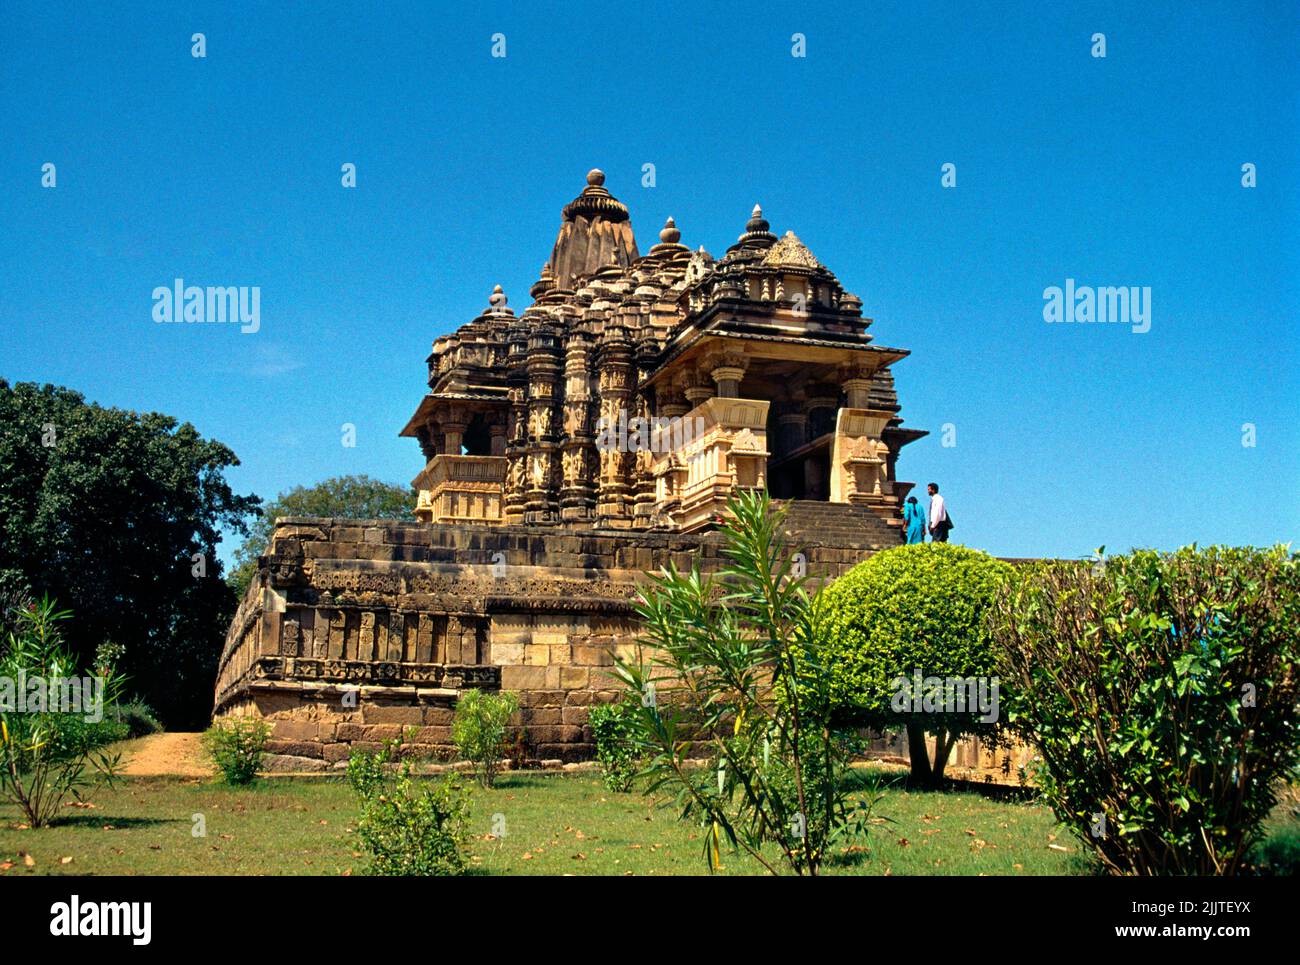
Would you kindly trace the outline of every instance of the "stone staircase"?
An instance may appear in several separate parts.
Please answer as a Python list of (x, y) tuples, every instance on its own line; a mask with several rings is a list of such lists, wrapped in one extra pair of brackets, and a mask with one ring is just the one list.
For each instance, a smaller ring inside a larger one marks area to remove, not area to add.
[(808, 500), (775, 500), (788, 511), (783, 525), (787, 535), (794, 542), (814, 542), (831, 546), (886, 548), (900, 544), (903, 540), (901, 522), (890, 523), (864, 506)]

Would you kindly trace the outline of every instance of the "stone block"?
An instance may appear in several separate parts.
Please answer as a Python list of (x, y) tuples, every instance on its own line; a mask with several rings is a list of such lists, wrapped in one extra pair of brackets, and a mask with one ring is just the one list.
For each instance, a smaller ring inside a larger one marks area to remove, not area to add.
[(562, 723), (569, 725), (583, 726), (588, 723), (589, 708), (580, 706), (567, 706), (563, 708), (562, 717)]
[(567, 690), (580, 690), (588, 687), (591, 673), (586, 667), (563, 666), (561, 670), (561, 688)]
[(547, 645), (538, 645), (534, 644), (524, 648), (524, 657), (523, 664), (530, 666), (548, 666), (551, 661), (551, 648)]
[(293, 720), (276, 720), (272, 727), (271, 737), (278, 741), (310, 741), (314, 742), (320, 739), (319, 735), (318, 724), (314, 722)]
[(422, 711), (422, 723), (425, 725), (442, 727), (451, 725), (454, 719), (454, 711), (451, 707), (433, 706), (423, 706)]
[(543, 666), (503, 666), (501, 670), (501, 685), (503, 689), (514, 690), (540, 690), (547, 689), (547, 672), (550, 668)]
[(387, 705), (371, 703), (362, 703), (362, 720), (368, 724), (380, 724), (387, 723), (407, 725), (420, 725), (424, 723), (422, 708), (417, 705)]
[(323, 758), (323, 747), (320, 743), (307, 741), (269, 740), (266, 745), (266, 753), (276, 755), (285, 755), (309, 758)]
[(345, 743), (325, 744), (322, 749), (324, 761), (334, 763), (332, 762), (344, 761), (348, 760), (352, 749)]
[(501, 643), (494, 638), (491, 644), (491, 650), (492, 662), (497, 665), (520, 665), (525, 663), (526, 650), (523, 643)]
[(609, 647), (603, 645), (583, 644), (575, 644), (572, 648), (572, 656), (571, 663), (576, 666), (608, 666), (613, 664), (613, 655)]

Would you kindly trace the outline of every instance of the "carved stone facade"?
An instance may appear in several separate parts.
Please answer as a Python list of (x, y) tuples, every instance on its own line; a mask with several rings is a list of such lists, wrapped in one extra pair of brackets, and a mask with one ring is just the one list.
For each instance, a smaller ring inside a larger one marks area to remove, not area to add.
[(529, 757), (574, 760), (591, 754), (586, 708), (615, 694), (609, 671), (615, 656), (636, 646), (630, 603), (642, 574), (666, 563), (720, 565), (715, 520), (736, 490), (762, 488), (790, 503), (789, 530), (815, 577), (834, 577), (876, 549), (901, 542), (901, 504), (912, 484), (897, 481), (894, 470), (901, 447), (926, 433), (903, 428), (890, 367), (908, 353), (874, 344), (859, 302), (791, 231), (778, 239), (756, 206), (738, 241), (719, 259), (685, 246), (671, 217), (647, 255), (639, 256), (627, 212), (592, 170), (586, 190), (563, 210), (561, 229), (525, 312), (516, 317), (499, 285), (482, 315), (433, 343), (426, 396), (400, 434), (418, 439), (426, 465), (412, 482), (419, 494), (415, 523), (282, 519), (228, 635), (217, 684), (216, 714), (258, 714), (274, 720), (272, 752), (283, 766), (327, 767), (346, 758), (347, 749), (401, 736), (416, 754), (445, 755), (456, 696), (464, 687), (503, 687), (521, 692), (520, 734)]

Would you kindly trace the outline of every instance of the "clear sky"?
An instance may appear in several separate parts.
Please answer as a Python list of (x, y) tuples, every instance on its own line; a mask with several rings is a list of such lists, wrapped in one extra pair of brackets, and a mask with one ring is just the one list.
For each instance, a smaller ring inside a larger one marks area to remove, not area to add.
[[(759, 201), (777, 233), (792, 229), (863, 303), (878, 343), (912, 350), (894, 369), (906, 424), (933, 432), (903, 451), (899, 478), (942, 484), (961, 541), (1005, 555), (1085, 555), (1098, 546), (1264, 543), (1300, 538), (1300, 353), (1295, 340), (1300, 310), (1300, 19), (1297, 3), (985, 4), (489, 4), (116, 5), (3, 0), (0, 20), (0, 377), (65, 384), (106, 405), (169, 413), (231, 446), (243, 462), (230, 476), (238, 491), (264, 495), (345, 472), (408, 482), (423, 465), (416, 442), (396, 436), (423, 394), (430, 341), (477, 315), (498, 282), (520, 312), (570, 201), (594, 165), (630, 209), (642, 252), (672, 214), (688, 244), (722, 254)], [(261, 329), (155, 324), (151, 291), (180, 277), (188, 284), (260, 286)], [(1043, 291), (1070, 278), (1080, 285), (1150, 287), (1151, 328), (1045, 323)], [(357, 188), (340, 185), (345, 162), (356, 164)], [(941, 187), (943, 164), (956, 164), (957, 187)], [(506, 58), (491, 57), (493, 33), (506, 35)], [(206, 58), (192, 57), (193, 33), (206, 35)], [(55, 164), (56, 188), (41, 187), (43, 164)], [(341, 445), (343, 423), (356, 425), (356, 448)], [(1092, 57), (1093, 33), (1105, 33), (1106, 57)], [(791, 56), (793, 33), (806, 36), (806, 57)], [(1257, 187), (1242, 187), (1244, 163), (1255, 164)], [(642, 187), (643, 164), (656, 165), (656, 186)]]

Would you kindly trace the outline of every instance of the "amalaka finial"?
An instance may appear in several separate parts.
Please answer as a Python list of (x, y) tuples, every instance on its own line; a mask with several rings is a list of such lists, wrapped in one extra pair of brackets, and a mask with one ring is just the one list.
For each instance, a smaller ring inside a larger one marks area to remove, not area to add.
[(660, 231), (659, 236), (661, 243), (670, 244), (678, 244), (682, 233), (677, 229), (673, 218), (669, 216), (665, 224), (664, 228)]
[(605, 180), (605, 176), (604, 172), (597, 168), (593, 168), (587, 175), (587, 184), (598, 187), (603, 185)]
[(491, 307), (491, 311), (495, 313), (500, 313), (504, 311), (507, 305), (508, 299), (503, 290), (502, 286), (498, 284), (494, 288), (492, 293), (489, 298), (489, 302)]

